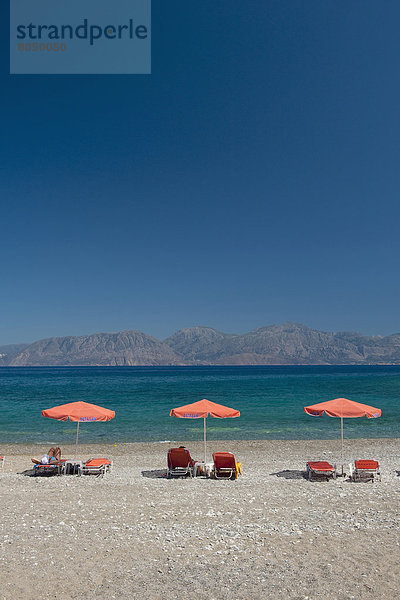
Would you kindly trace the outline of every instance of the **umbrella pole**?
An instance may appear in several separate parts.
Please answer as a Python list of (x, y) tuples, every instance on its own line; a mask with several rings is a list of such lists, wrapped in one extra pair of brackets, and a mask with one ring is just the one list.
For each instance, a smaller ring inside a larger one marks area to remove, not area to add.
[(79, 421), (77, 421), (77, 429), (76, 442), (75, 451), (74, 460), (76, 459), (77, 453), (78, 444), (79, 436)]
[(204, 463), (206, 463), (206, 417), (204, 417)]
[(343, 444), (343, 416), (341, 416), (341, 452), (342, 470), (342, 476), (343, 474), (343, 463), (344, 459)]

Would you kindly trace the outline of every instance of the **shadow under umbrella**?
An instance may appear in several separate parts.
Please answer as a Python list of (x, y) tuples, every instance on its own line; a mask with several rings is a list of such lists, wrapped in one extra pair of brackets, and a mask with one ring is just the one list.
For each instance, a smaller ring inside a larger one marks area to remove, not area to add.
[(166, 473), (165, 469), (161, 469), (163, 470), (152, 470), (142, 471), (141, 473), (143, 477), (154, 479), (162, 478), (166, 478)]
[(277, 472), (269, 474), (272, 476), (281, 477), (287, 479), (307, 479), (307, 476), (305, 471), (295, 470), (289, 470), (288, 469)]

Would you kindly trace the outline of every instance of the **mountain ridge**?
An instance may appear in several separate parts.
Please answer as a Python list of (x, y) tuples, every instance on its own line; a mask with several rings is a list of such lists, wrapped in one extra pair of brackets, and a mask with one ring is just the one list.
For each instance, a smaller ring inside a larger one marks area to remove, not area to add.
[(206, 326), (198, 326), (181, 329), (163, 341), (136, 330), (129, 330), (113, 333), (98, 333), (79, 336), (52, 337), (27, 344), (0, 346), (0, 366), (145, 366), (248, 365), (287, 365), (400, 364), (400, 332), (384, 336), (365, 336), (358, 332), (325, 332), (297, 323), (288, 322), (280, 325), (263, 326), (244, 334), (225, 333)]
[(21, 353), (11, 359), (7, 366), (155, 366), (164, 362), (171, 365), (181, 364), (181, 359), (171, 348), (160, 341), (139, 331), (123, 331), (116, 333), (99, 333), (81, 336), (54, 337), (37, 341), (23, 349)]

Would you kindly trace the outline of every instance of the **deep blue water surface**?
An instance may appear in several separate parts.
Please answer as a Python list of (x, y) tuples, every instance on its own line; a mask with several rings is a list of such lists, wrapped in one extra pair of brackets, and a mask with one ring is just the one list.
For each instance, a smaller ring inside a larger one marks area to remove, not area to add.
[(41, 417), (41, 410), (63, 403), (81, 400), (101, 405), (116, 411), (116, 418), (106, 423), (83, 423), (80, 428), (80, 441), (85, 442), (175, 441), (202, 439), (202, 420), (170, 418), (169, 412), (171, 408), (206, 398), (240, 410), (242, 417), (235, 419), (207, 419), (208, 439), (282, 439), (337, 438), (340, 431), (340, 419), (326, 417), (311, 417), (304, 413), (303, 406), (339, 397), (344, 397), (381, 408), (383, 417), (376, 419), (345, 419), (345, 437), (400, 437), (400, 366), (256, 367), (131, 367), (27, 368), (0, 368), (0, 442), (33, 442), (62, 444), (74, 441), (76, 427), (75, 423), (55, 421)]

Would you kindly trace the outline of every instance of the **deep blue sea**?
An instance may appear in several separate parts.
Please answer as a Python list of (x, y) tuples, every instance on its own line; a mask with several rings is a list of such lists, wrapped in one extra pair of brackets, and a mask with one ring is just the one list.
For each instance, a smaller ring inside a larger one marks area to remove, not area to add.
[(202, 440), (202, 420), (169, 418), (170, 409), (205, 398), (241, 410), (241, 417), (234, 419), (207, 419), (208, 439), (322, 439), (337, 438), (340, 433), (340, 419), (326, 417), (311, 417), (304, 413), (303, 406), (340, 397), (344, 397), (381, 408), (383, 417), (376, 419), (345, 419), (345, 434), (346, 438), (400, 437), (400, 366), (268, 366), (236, 367), (102, 367), (54, 368), (0, 368), (0, 444), (5, 442), (74, 443), (76, 423), (55, 421), (41, 417), (41, 410), (57, 405), (80, 400), (98, 404), (116, 411), (116, 418), (109, 422), (83, 423), (80, 428), (80, 442), (120, 442)]

